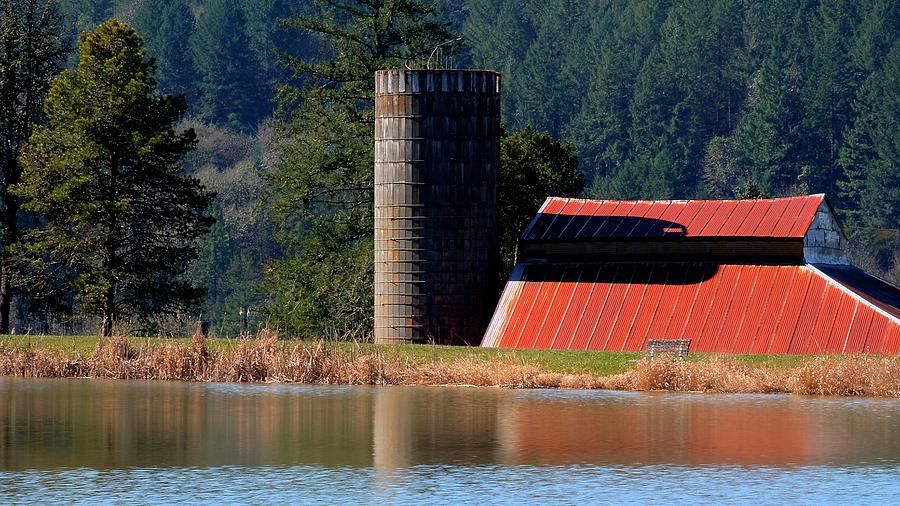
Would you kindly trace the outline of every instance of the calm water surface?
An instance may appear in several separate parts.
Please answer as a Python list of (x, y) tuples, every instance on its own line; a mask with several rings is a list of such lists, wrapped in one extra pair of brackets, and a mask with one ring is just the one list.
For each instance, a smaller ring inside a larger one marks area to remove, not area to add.
[(344, 387), (211, 384), (85, 380), (31, 380), (0, 378), (0, 503), (164, 503), (452, 503), (456, 504), (535, 503), (659, 503), (736, 502), (851, 503), (896, 504), (900, 495), (900, 400), (809, 398), (793, 396), (670, 394), (417, 387)]

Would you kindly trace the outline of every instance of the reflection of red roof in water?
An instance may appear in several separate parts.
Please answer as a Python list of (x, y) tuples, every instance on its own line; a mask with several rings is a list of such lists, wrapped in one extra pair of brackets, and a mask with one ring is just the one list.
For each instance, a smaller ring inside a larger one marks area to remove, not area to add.
[(501, 425), (499, 433), (504, 454), (501, 459), (507, 464), (534, 462), (546, 465), (568, 465), (584, 463), (598, 465), (614, 464), (623, 465), (643, 464), (708, 465), (718, 464), (757, 465), (814, 464), (828, 459), (827, 449), (809, 446), (817, 434), (807, 432), (815, 427), (815, 420), (811, 420), (808, 410), (791, 409), (787, 406), (767, 406), (763, 409), (751, 402), (724, 405), (700, 402), (672, 402), (664, 406), (654, 403), (629, 402), (615, 403), (572, 403), (543, 401), (539, 403), (517, 404), (500, 413)]
[[(642, 351), (648, 339), (691, 339), (691, 351), (737, 353), (857, 354), (862, 353), (900, 353), (900, 288), (846, 265), (843, 236), (823, 195), (769, 200), (630, 202), (549, 199), (523, 235), (517, 264), (481, 345), (514, 348), (608, 350)], [(691, 237), (701, 238), (702, 243), (692, 242)]]

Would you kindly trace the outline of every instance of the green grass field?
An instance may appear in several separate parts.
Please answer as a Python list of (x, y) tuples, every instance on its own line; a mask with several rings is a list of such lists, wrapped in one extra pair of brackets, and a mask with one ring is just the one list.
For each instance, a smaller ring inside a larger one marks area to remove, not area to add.
[[(350, 353), (357, 349), (361, 352), (378, 351), (388, 358), (420, 365), (433, 361), (453, 362), (466, 359), (487, 361), (498, 357), (537, 365), (551, 372), (572, 373), (589, 373), (599, 376), (606, 376), (627, 371), (641, 357), (642, 353), (624, 352), (521, 350), (504, 350), (470, 347), (418, 345), (385, 345), (342, 343), (326, 343), (325, 346), (336, 346)], [(90, 355), (96, 347), (100, 338), (96, 336), (51, 336), (7, 335), (0, 337), (0, 343), (14, 348), (35, 347), (47, 348), (64, 355), (78, 353), (84, 356)], [(816, 357), (796, 355), (740, 355), (731, 357), (745, 365), (773, 368), (793, 367)], [(134, 347), (157, 346), (172, 341), (188, 344), (191, 339), (141, 338), (136, 337), (129, 339)], [(233, 339), (214, 339), (207, 339), (207, 347), (214, 351), (233, 349), (237, 341)], [(706, 360), (714, 356), (710, 354), (691, 354), (687, 360), (696, 361)], [(285, 346), (291, 346), (293, 341), (283, 341)]]

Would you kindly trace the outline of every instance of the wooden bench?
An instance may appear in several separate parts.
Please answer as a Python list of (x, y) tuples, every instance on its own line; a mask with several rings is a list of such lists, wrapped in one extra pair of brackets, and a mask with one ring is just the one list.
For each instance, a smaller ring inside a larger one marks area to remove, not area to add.
[(647, 341), (645, 352), (650, 357), (666, 354), (671, 354), (676, 356), (682, 358), (688, 355), (691, 340), (661, 339), (651, 339)]

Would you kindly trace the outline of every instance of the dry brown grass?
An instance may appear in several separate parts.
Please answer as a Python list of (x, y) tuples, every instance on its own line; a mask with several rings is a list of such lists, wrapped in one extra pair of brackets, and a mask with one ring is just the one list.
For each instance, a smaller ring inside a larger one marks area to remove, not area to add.
[(607, 389), (649, 391), (781, 393), (814, 395), (876, 396), (900, 397), (900, 360), (884, 357), (815, 358), (794, 367), (780, 368), (742, 364), (725, 356), (689, 362), (671, 357), (644, 358), (636, 362), (633, 368), (621, 374), (603, 377), (590, 374), (571, 374), (550, 372), (537, 365), (501, 355), (485, 360), (469, 357), (447, 362), (435, 359), (423, 366), (398, 353), (386, 354), (375, 348), (342, 347), (322, 342), (317, 343), (280, 341), (272, 331), (264, 330), (255, 338), (240, 339), (231, 347), (217, 351), (209, 350), (202, 335), (195, 335), (189, 345), (175, 342), (154, 346), (136, 346), (122, 336), (101, 340), (89, 357), (74, 353), (66, 355), (38, 347), (17, 348), (0, 345), (0, 375), (31, 377), (81, 377), (222, 382), (260, 382), (369, 385), (460, 385), (517, 388), (546, 388)]

